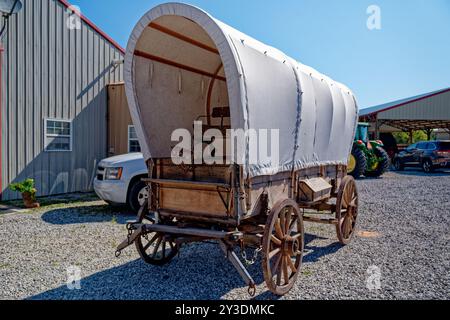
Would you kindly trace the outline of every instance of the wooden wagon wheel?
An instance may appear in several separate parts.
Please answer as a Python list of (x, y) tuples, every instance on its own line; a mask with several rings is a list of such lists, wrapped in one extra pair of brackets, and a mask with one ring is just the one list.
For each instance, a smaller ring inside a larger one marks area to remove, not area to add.
[(337, 222), (336, 229), (338, 238), (341, 244), (346, 245), (350, 243), (355, 232), (357, 220), (358, 212), (358, 193), (356, 185), (354, 178), (350, 176), (346, 176), (342, 181), (340, 185), (337, 197), (336, 204), (336, 218)]
[(302, 262), (304, 246), (304, 232), (303, 217), (300, 213), (297, 203), (291, 199), (287, 199), (278, 203), (271, 211), (266, 224), (263, 242), (263, 261), (262, 261), (264, 276), (267, 286), (274, 294), (283, 295), (287, 293), (293, 286), (300, 272)]
[[(135, 243), (137, 250), (142, 259), (147, 263), (153, 265), (161, 266), (166, 264), (170, 262), (177, 254), (179, 249), (176, 243), (172, 240), (168, 238), (165, 234), (161, 233), (147, 233), (149, 234), (144, 234), (139, 237), (138, 238)], [(138, 217), (138, 222), (145, 224), (154, 224), (154, 219), (149, 215), (148, 210), (142, 210)]]

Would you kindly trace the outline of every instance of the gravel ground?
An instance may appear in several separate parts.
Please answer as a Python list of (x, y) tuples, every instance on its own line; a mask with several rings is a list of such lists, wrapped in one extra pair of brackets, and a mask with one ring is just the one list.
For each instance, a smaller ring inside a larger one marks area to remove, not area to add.
[[(65, 203), (62, 209), (60, 204), (26, 214), (0, 215), (0, 298), (7, 299), (249, 299), (246, 288), (237, 273), (224, 259), (220, 251), (212, 244), (198, 244), (183, 248), (180, 258), (176, 258), (170, 265), (160, 268), (147, 265), (140, 261), (133, 247), (127, 250), (117, 260), (114, 256), (115, 247), (125, 236), (125, 222), (134, 218), (131, 214), (123, 214), (123, 208), (111, 208), (94, 199)], [(384, 178), (358, 181), (360, 196), (359, 228), (361, 232), (348, 247), (342, 247), (337, 243), (333, 227), (307, 224), (307, 241), (302, 274), (294, 288), (284, 299), (450, 299), (450, 172), (442, 172), (427, 176), (415, 171), (400, 173), (388, 173)], [(279, 299), (267, 291), (264, 284), (260, 264), (249, 268), (258, 283), (256, 299)], [(69, 290), (66, 285), (67, 269), (71, 266), (79, 266), (82, 278), (80, 290)], [(368, 290), (367, 282), (379, 271), (381, 289)]]

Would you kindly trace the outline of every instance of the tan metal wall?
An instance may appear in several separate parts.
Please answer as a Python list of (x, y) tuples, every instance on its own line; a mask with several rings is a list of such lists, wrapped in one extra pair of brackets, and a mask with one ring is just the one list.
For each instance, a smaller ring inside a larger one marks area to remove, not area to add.
[(129, 110), (125, 92), (125, 88), (123, 82), (118, 84), (112, 84), (108, 86), (108, 151), (110, 156), (124, 154), (128, 153), (128, 126), (132, 125), (132, 121)]

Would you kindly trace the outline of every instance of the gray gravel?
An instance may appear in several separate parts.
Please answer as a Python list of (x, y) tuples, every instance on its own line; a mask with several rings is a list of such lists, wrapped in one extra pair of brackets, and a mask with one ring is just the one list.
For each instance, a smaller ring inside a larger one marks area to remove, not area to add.
[[(123, 208), (108, 208), (102, 201), (90, 201), (36, 213), (5, 215), (0, 215), (0, 298), (7, 299), (249, 299), (246, 288), (235, 271), (224, 259), (218, 248), (211, 244), (199, 244), (183, 248), (180, 258), (176, 258), (170, 265), (160, 268), (147, 265), (140, 261), (133, 247), (125, 251), (119, 259), (114, 258), (114, 248), (125, 237), (124, 224), (134, 216), (127, 214), (119, 214)], [(307, 242), (302, 275), (294, 288), (284, 299), (450, 299), (450, 172), (426, 176), (416, 171), (408, 171), (400, 174), (390, 172), (382, 179), (363, 180), (358, 182), (361, 199), (359, 225), (360, 231), (372, 232), (379, 236), (367, 238), (365, 234), (358, 235), (350, 246), (342, 247), (337, 243), (333, 227), (307, 224)], [(81, 290), (69, 290), (66, 285), (67, 269), (71, 266), (80, 266), (82, 275)], [(259, 284), (256, 299), (278, 299), (267, 291), (263, 282), (261, 268), (258, 263), (250, 269)], [(371, 265), (379, 268), (381, 289), (369, 290), (366, 285), (370, 274), (366, 272)]]

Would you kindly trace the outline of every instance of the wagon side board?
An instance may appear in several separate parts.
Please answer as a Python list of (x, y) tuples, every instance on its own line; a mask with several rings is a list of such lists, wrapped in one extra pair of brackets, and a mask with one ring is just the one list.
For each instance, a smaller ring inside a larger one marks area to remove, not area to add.
[(199, 221), (207, 223), (239, 226), (240, 222), (258, 216), (267, 216), (268, 210), (281, 199), (293, 199), (303, 206), (305, 206), (304, 194), (301, 190), (302, 182), (319, 178), (331, 185), (331, 192), (328, 190), (321, 200), (326, 201), (335, 194), (340, 182), (346, 175), (346, 165), (331, 165), (308, 168), (293, 172), (286, 172), (271, 176), (264, 176), (244, 180), (242, 167), (233, 165), (229, 166), (220, 165), (216, 166), (196, 165), (198, 166), (173, 165), (170, 159), (155, 159), (148, 162), (150, 179), (144, 179), (150, 186), (152, 195), (149, 204), (151, 211), (159, 211), (163, 216), (187, 220)]

